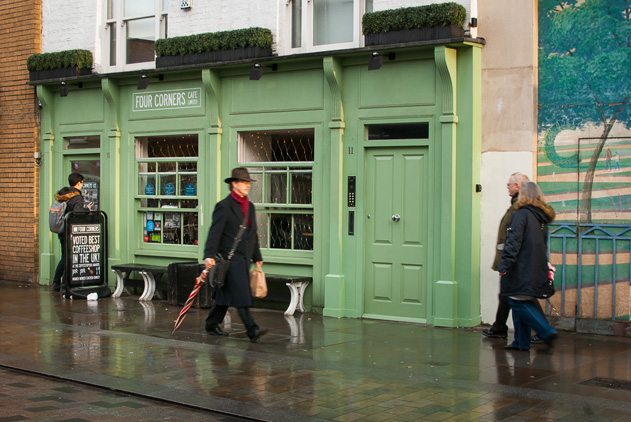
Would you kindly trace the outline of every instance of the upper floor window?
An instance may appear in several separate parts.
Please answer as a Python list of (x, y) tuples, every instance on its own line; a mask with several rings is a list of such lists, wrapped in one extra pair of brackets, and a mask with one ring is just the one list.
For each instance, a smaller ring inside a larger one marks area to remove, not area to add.
[(111, 70), (132, 70), (136, 68), (146, 68), (148, 62), (155, 62), (155, 41), (159, 38), (165, 38), (167, 34), (167, 12), (168, 0), (106, 0), (106, 15), (104, 45), (104, 52), (103, 63)]
[(372, 10), (372, 0), (286, 0), (287, 6), (284, 17), (287, 24), (282, 26), (288, 29), (282, 36), (285, 42), (281, 43), (286, 52), (290, 53), (359, 47), (362, 43), (361, 20), (363, 13)]

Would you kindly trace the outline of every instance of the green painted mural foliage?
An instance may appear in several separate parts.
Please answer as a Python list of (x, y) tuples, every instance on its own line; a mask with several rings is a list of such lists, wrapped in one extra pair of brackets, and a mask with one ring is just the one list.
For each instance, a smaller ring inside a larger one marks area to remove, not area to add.
[(550, 259), (557, 268), (556, 287), (560, 293), (551, 298), (562, 317), (628, 319), (629, 292), (629, 237), (631, 218), (631, 110), (629, 102), (631, 95), (631, 3), (627, 0), (539, 0), (539, 121), (538, 180), (548, 200), (557, 212), (557, 223), (551, 226)]
[[(540, 148), (538, 170), (539, 180), (562, 221), (578, 220), (583, 223), (630, 221), (631, 198), (628, 179), (631, 165), (631, 79), (628, 74), (631, 67), (631, 2), (624, 0), (571, 0), (565, 1), (539, 0), (539, 126)], [(577, 133), (567, 135), (568, 131)]]

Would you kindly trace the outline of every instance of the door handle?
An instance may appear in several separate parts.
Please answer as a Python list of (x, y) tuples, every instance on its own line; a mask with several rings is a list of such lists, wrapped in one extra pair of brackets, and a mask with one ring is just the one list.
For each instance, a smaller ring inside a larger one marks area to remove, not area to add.
[(402, 217), (398, 214), (394, 214), (393, 216), (392, 214), (391, 220), (395, 222), (399, 222), (401, 218)]

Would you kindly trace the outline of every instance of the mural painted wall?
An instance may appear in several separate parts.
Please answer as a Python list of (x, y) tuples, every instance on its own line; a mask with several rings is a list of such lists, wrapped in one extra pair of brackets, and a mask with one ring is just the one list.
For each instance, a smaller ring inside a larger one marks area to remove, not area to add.
[(631, 0), (539, 0), (538, 180), (548, 200), (557, 212), (557, 223), (567, 223), (552, 229), (551, 260), (563, 269), (556, 281), (557, 289), (563, 288), (562, 294), (554, 297), (564, 316), (624, 319), (628, 320), (631, 313), (629, 298), (629, 282), (631, 243), (631, 54)]

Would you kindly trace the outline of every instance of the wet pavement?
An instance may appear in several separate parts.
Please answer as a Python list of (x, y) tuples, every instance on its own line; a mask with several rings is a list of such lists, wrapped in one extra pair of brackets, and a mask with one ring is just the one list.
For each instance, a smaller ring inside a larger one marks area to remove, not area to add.
[(181, 421), (238, 422), (247, 421), (245, 419), (222, 415), (202, 410), (197, 410), (169, 404), (154, 400), (140, 398), (110, 391), (106, 389), (87, 386), (83, 384), (49, 378), (19, 371), (0, 369), (0, 421), (54, 421), (58, 422), (125, 421), (132, 419), (136, 422), (143, 421)]
[[(134, 417), (133, 408), (140, 405), (137, 420), (230, 420), (204, 410), (257, 420), (278, 421), (311, 420), (315, 421), (528, 420), (584, 421), (591, 420), (631, 421), (631, 338), (585, 335), (563, 332), (552, 354), (535, 347), (529, 352), (506, 351), (504, 340), (491, 340), (481, 337), (479, 329), (440, 329), (417, 324), (371, 320), (326, 318), (312, 313), (286, 318), (280, 311), (253, 309), (258, 324), (271, 330), (257, 345), (249, 342), (235, 312), (230, 311), (231, 321), (223, 326), (230, 338), (209, 337), (202, 328), (207, 310), (192, 309), (179, 331), (171, 335), (172, 324), (180, 308), (164, 301), (140, 302), (134, 296), (90, 302), (65, 300), (45, 287), (0, 282), (0, 378), (11, 380), (0, 383), (0, 420), (117, 420), (105, 415), (121, 413), (120, 419)], [(83, 415), (77, 403), (110, 403), (103, 406), (94, 405)], [(35, 388), (21, 389), (20, 384), (33, 384)], [(23, 380), (16, 380), (11, 377), (29, 376)], [(58, 406), (67, 400), (73, 405)]]

